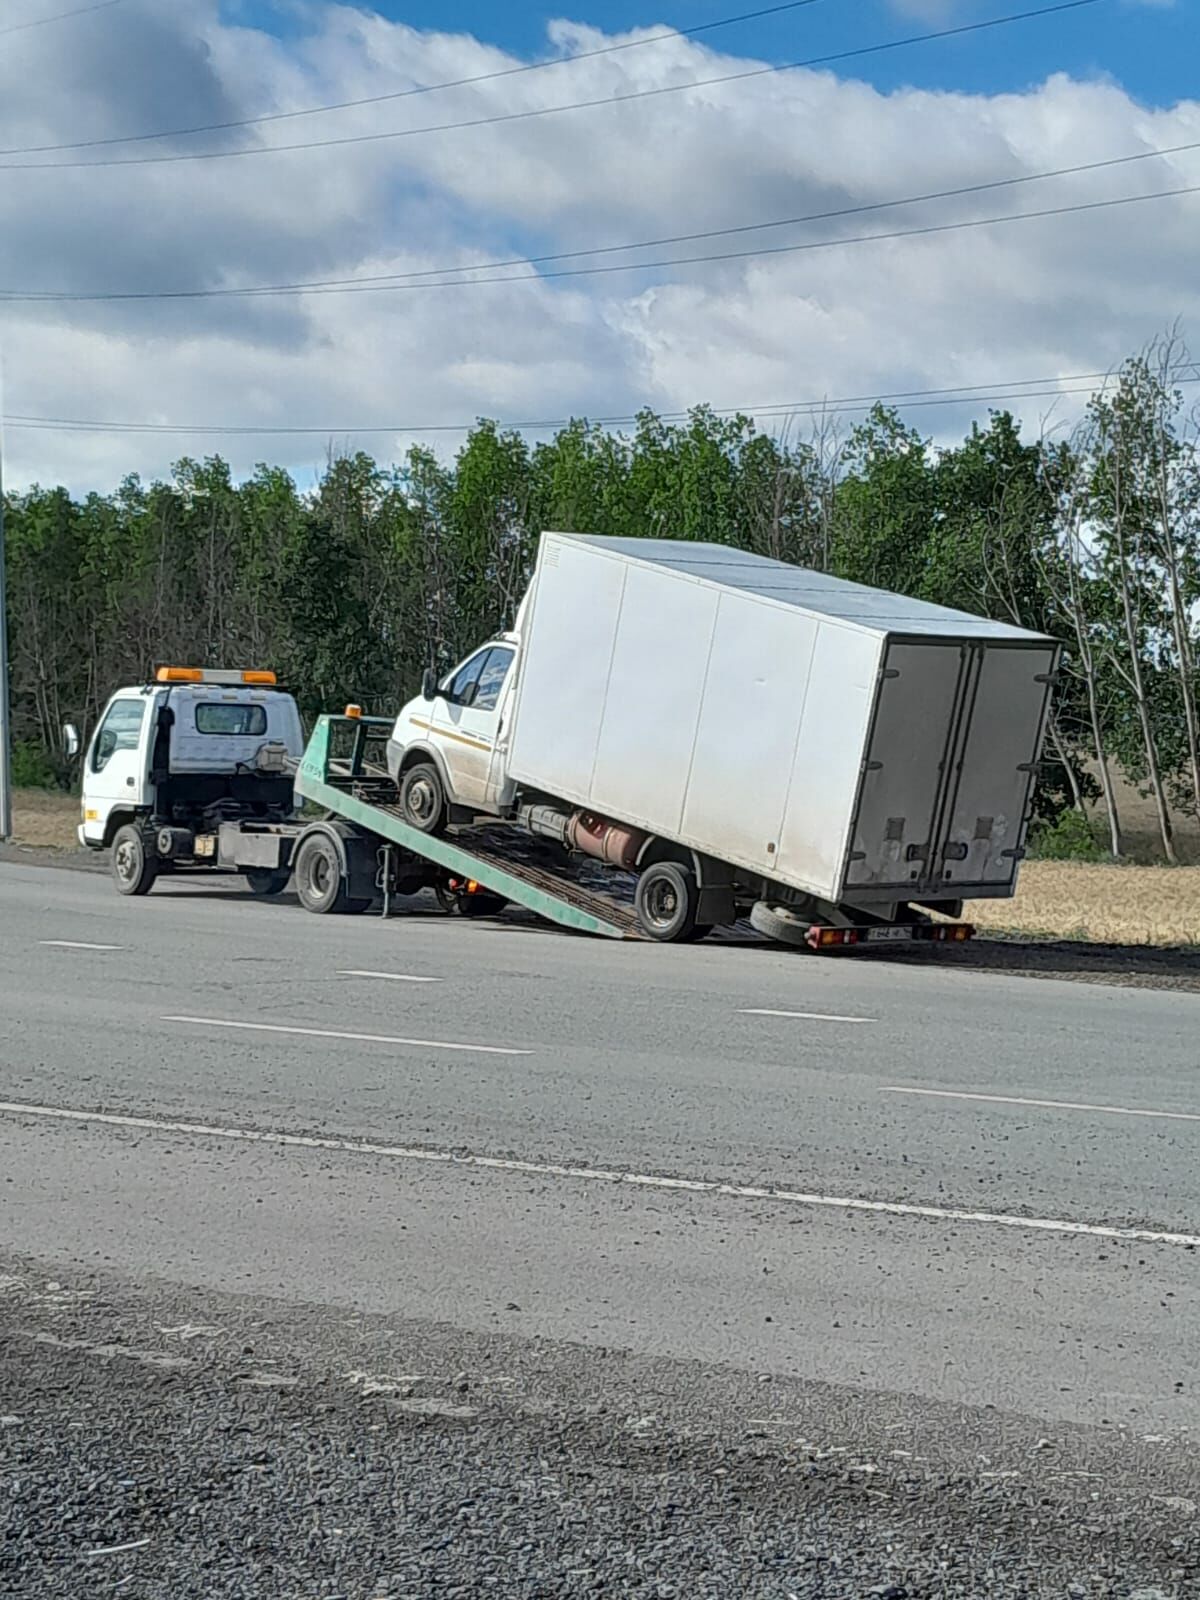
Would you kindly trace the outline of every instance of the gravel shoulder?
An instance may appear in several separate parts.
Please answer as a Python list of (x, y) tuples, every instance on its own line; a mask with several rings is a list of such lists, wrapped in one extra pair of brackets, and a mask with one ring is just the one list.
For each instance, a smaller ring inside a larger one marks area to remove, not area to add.
[(0, 1518), (0, 1593), (28, 1597), (133, 1594), (144, 1600), (261, 1596), (397, 1600), (435, 1595), (541, 1597), (593, 1594), (699, 1600), (1015, 1599), (1019, 1596), (1177, 1600), (1200, 1584), (1200, 1460), (1184, 1441), (1138, 1438), (1121, 1429), (1059, 1429), (1048, 1439), (1026, 1418), (666, 1361), (289, 1304), (131, 1284), (103, 1276), (51, 1277), (34, 1262), (0, 1258)]

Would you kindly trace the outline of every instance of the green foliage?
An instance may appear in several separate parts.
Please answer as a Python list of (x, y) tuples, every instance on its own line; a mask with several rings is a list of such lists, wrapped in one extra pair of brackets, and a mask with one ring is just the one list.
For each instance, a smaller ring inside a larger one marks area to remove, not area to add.
[(1029, 840), (1030, 854), (1038, 860), (1097, 862), (1105, 859), (1105, 851), (1098, 841), (1088, 818), (1078, 810), (1065, 810), (1053, 821), (1039, 824), (1031, 830)]
[(56, 789), (60, 787), (59, 776), (44, 749), (37, 742), (28, 740), (17, 740), (13, 746), (11, 780), (14, 788)]

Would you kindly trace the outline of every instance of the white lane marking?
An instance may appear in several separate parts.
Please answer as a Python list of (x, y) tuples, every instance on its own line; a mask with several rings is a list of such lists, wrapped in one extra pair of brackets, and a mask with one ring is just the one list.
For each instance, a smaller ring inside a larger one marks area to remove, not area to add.
[(573, 1166), (347, 1139), (195, 1123), (16, 1102), (0, 1102), (0, 1115), (24, 1116), (248, 1143), (340, 1152), (424, 1163), (644, 1188), (795, 1205), (805, 1207), (960, 1223), (976, 1223), (1050, 1233), (1200, 1248), (1200, 1235), (1104, 1225), (848, 1197), (608, 1169)]
[(1089, 1112), (1132, 1117), (1154, 1118), (1200, 1122), (1200, 1113), (1177, 1112), (1147, 1108), (1136, 1108), (1095, 1103), (1070, 1102), (962, 1091), (952, 1091), (900, 1086), (881, 1087), (882, 1093), (982, 1102), (1027, 1107)]
[(39, 946), (61, 948), (106, 952), (122, 950), (124, 947), (118, 945), (66, 940), (39, 940)]
[(162, 1021), (223, 1028), (361, 1042), (380, 1043), (465, 1053), (479, 1053), (504, 1056), (529, 1056), (533, 1050), (459, 1042), (433, 1041), (413, 1038), (260, 1023), (197, 1016), (171, 1015), (162, 1017)]
[(420, 984), (429, 984), (440, 983), (443, 979), (436, 977), (415, 975), (356, 969), (339, 969), (336, 975), (368, 979), (375, 979)]
[(757, 1008), (743, 1008), (737, 1014), (753, 1016), (839, 1023), (862, 1024), (873, 1023), (876, 1019), (858, 1016), (837, 1015)]

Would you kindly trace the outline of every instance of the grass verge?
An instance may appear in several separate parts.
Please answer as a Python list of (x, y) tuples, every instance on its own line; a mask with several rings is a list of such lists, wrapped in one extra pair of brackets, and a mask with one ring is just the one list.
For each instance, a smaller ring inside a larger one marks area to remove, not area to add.
[(14, 839), (20, 845), (60, 849), (73, 849), (77, 847), (76, 828), (80, 819), (80, 807), (78, 798), (59, 792), (34, 789), (17, 789), (13, 791)]
[(1171, 868), (1029, 861), (1022, 866), (1017, 895), (1013, 899), (970, 902), (964, 914), (981, 930), (1110, 944), (1169, 946), (1200, 945), (1200, 867)]

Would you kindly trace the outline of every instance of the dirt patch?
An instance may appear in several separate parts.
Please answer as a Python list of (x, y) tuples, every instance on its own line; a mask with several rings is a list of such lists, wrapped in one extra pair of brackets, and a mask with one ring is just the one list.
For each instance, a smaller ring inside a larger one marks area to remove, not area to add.
[(1097, 944), (1170, 947), (1200, 946), (1200, 867), (1170, 868), (1027, 861), (1022, 868), (1017, 894), (1014, 899), (971, 902), (965, 914), (982, 930), (1012, 935), (1085, 941)]
[(13, 794), (14, 826), (14, 841), (20, 845), (61, 850), (77, 849), (76, 828), (80, 819), (80, 804), (76, 797), (58, 792), (23, 789), (16, 789)]

